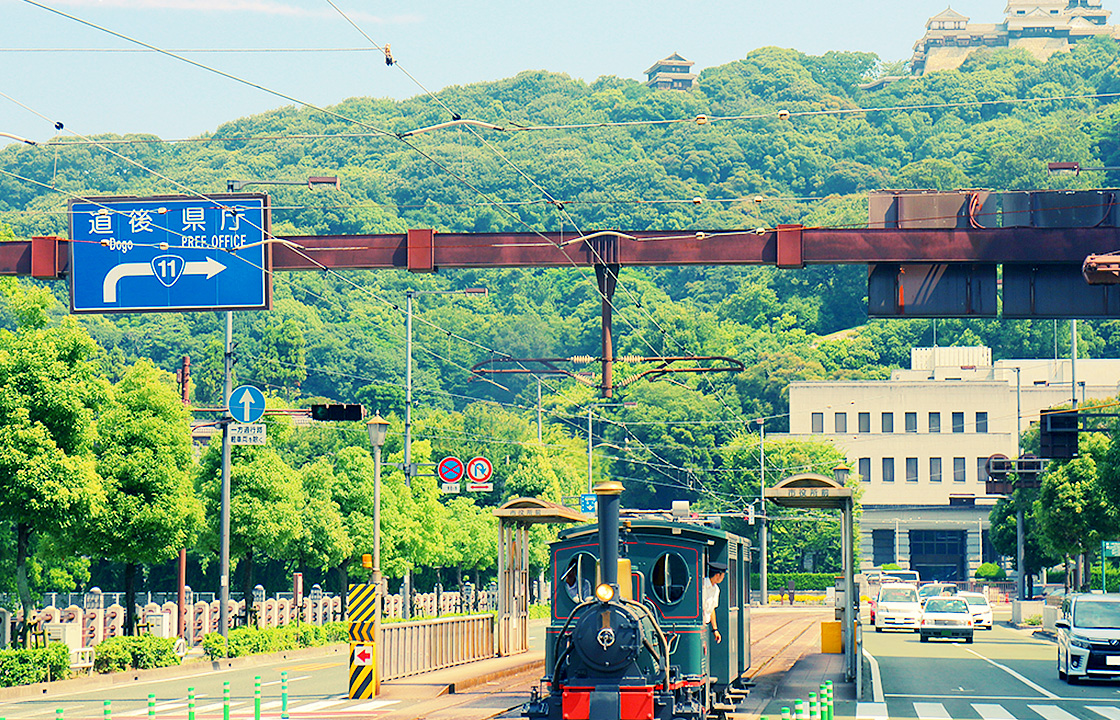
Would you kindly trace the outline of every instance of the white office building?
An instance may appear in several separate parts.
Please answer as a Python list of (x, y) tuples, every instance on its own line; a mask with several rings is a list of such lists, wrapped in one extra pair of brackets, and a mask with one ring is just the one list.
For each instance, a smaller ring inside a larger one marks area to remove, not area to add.
[(924, 579), (966, 580), (982, 562), (998, 560), (988, 540), (989, 513), (997, 498), (986, 496), (986, 461), (995, 453), (1018, 457), (1017, 434), (1039, 420), (1039, 411), (1071, 401), (1076, 388), (1077, 400), (1116, 397), (1120, 380), (1120, 360), (1045, 360), (1002, 360), (993, 363), (989, 347), (913, 348), (910, 369), (894, 371), (888, 381), (794, 382), (789, 386), (790, 430), (789, 440), (832, 440), (844, 453), (863, 485), (859, 546), (861, 566), (895, 563), (919, 571)]

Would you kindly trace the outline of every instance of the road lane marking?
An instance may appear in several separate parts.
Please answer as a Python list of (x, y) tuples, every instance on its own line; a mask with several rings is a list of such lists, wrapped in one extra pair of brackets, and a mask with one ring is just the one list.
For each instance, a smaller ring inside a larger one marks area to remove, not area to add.
[(913, 706), (917, 715), (920, 720), (953, 720), (942, 703), (922, 702), (914, 702)]
[(1109, 706), (1085, 706), (1089, 709), (1111, 720), (1120, 720), (1120, 709)]
[[(166, 711), (180, 708), (187, 707), (187, 703), (183, 702), (172, 702), (153, 706), (152, 710), (156, 713), (162, 713)], [(121, 717), (137, 717), (148, 713), (148, 708), (145, 706), (139, 709), (120, 713), (116, 713)]]
[[(281, 680), (275, 680), (262, 683), (262, 687), (266, 687), (276, 685), (281, 685), (283, 681)], [(288, 679), (288, 683), (294, 682), (300, 680), (310, 679), (312, 676), (296, 676)], [(331, 665), (332, 668), (335, 665)]]
[(857, 705), (856, 720), (889, 720), (889, 715), (886, 703), (880, 703), (874, 702), (870, 703), (860, 702)]
[(1002, 705), (996, 704), (984, 704), (974, 703), (972, 706), (983, 720), (1018, 720), (1007, 710)]
[[(223, 708), (224, 704), (224, 700), (223, 702), (212, 703), (196, 708), (196, 713), (202, 713)], [(238, 707), (247, 704), (246, 702), (231, 702), (229, 705), (230, 708)]]
[(1076, 716), (1057, 706), (1053, 705), (1028, 705), (1029, 708), (1040, 715), (1047, 720), (1078, 720)]
[(872, 700), (877, 703), (881, 703), (885, 701), (883, 691), (880, 667), (876, 659), (864, 648), (863, 655), (868, 661), (871, 670), (872, 688)]
[(361, 704), (346, 708), (347, 711), (352, 712), (364, 712), (384, 708), (399, 703), (399, 701), (383, 700), (377, 700)]
[(329, 700), (320, 701), (292, 708), (292, 712), (308, 713), (339, 705), (347, 701), (345, 699), (333, 699)]
[(991, 659), (984, 656), (969, 648), (963, 648), (968, 652), (996, 667), (1002, 670), (1045, 697), (1049, 699), (1056, 700), (1060, 699), (1059, 696), (1049, 691), (1035, 683), (1016, 671)]

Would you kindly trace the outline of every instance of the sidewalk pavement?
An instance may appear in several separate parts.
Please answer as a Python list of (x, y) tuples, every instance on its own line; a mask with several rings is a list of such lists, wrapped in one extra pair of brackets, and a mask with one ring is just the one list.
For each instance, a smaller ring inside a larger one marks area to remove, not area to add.
[[(820, 622), (834, 619), (834, 610), (830, 607), (767, 606), (752, 609), (752, 665), (748, 672), (754, 684), (749, 695), (736, 711), (729, 714), (729, 720), (749, 720), (763, 716), (780, 716), (780, 706), (791, 706), (795, 699), (807, 700), (811, 692), (818, 693), (823, 682), (833, 681), (834, 700), (856, 700), (856, 683), (844, 680), (844, 655), (821, 653)], [(763, 638), (759, 632), (768, 632)]]

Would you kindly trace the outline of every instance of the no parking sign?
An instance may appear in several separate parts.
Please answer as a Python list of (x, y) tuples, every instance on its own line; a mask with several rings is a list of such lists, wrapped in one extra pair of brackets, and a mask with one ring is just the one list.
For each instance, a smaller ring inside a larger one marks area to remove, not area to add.
[(460, 458), (453, 456), (449, 456), (442, 459), (437, 466), (437, 475), (441, 482), (441, 488), (442, 492), (456, 494), (460, 492), (460, 481), (463, 477), (465, 472), (465, 466)]

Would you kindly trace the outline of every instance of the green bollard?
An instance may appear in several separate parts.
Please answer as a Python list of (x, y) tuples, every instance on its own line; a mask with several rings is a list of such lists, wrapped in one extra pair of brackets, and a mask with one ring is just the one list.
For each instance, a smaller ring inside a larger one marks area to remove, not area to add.
[(103, 704), (103, 716), (104, 720), (111, 720), (111, 700), (105, 700)]
[(254, 701), (254, 720), (261, 720), (261, 676), (255, 676)]
[(809, 720), (808, 715), (808, 709), (806, 703), (799, 699), (794, 702), (794, 712), (797, 720)]
[(56, 720), (63, 720), (63, 712), (64, 712), (62, 708), (58, 708), (57, 710), (56, 708)]
[(820, 711), (820, 705), (817, 693), (811, 692), (809, 695), (810, 720), (821, 720)]
[(188, 720), (195, 720), (195, 691), (194, 687), (188, 687)]
[(148, 712), (148, 716), (149, 720), (154, 720), (155, 716), (155, 694), (149, 694), (147, 704)]
[(791, 709), (788, 707), (783, 707), (781, 710), (782, 716), (782, 720), (793, 720), (792, 718)]
[(833, 720), (834, 714), (834, 688), (833, 681), (830, 680), (825, 682), (827, 695), (828, 715), (828, 720)]
[(281, 720), (288, 720), (288, 675), (287, 671), (281, 671)]
[(223, 684), (223, 720), (230, 720), (230, 682), (226, 680)]

